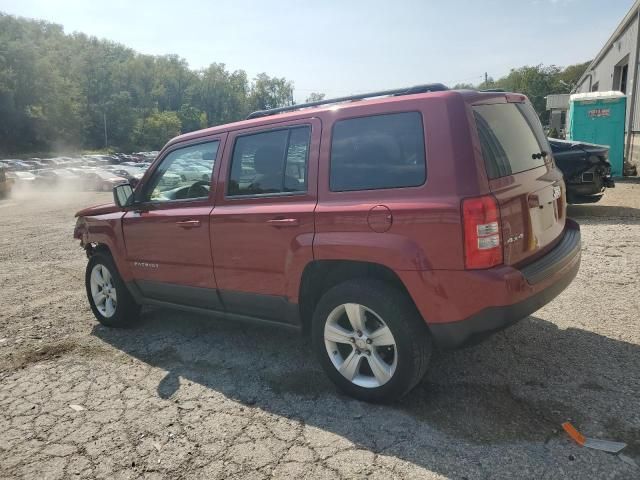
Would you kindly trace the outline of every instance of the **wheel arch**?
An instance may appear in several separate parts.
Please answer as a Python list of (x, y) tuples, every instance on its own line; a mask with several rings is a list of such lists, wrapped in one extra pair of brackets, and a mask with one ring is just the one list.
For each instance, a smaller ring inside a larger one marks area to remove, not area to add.
[(94, 242), (93, 243), (89, 243), (84, 246), (87, 257), (90, 258), (94, 255), (98, 253), (103, 253), (109, 255), (113, 260), (114, 256), (110, 248), (107, 244)]
[(303, 331), (305, 335), (309, 334), (313, 313), (318, 302), (324, 293), (334, 286), (346, 281), (358, 278), (375, 278), (392, 285), (406, 295), (415, 304), (408, 290), (398, 275), (389, 267), (379, 263), (362, 261), (340, 260), (314, 260), (306, 265), (302, 274), (298, 298), (300, 311), (300, 319)]

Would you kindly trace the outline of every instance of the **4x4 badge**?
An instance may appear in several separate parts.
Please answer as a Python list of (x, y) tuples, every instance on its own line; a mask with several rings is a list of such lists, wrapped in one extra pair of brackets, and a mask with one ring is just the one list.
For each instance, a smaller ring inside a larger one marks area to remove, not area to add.
[(515, 242), (524, 238), (524, 234), (522, 233), (519, 234), (506, 239), (506, 244), (510, 244)]

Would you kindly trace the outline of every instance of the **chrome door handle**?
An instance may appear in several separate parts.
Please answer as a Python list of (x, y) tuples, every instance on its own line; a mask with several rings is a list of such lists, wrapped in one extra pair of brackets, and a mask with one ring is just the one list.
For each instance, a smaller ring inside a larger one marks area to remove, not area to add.
[(185, 220), (183, 221), (179, 221), (175, 224), (182, 228), (191, 228), (200, 227), (201, 223), (199, 220)]
[(271, 219), (267, 221), (268, 224), (277, 227), (298, 226), (300, 221), (296, 218), (284, 218), (282, 219)]

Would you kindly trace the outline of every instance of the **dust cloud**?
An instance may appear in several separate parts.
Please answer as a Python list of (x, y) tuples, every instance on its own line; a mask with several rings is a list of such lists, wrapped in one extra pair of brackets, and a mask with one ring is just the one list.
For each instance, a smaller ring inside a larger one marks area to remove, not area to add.
[[(39, 206), (48, 208), (54, 206), (68, 203), (77, 198), (95, 197), (96, 201), (89, 200), (88, 205), (92, 203), (104, 203), (112, 201), (112, 196), (110, 192), (90, 192), (80, 186), (72, 184), (68, 184), (46, 185), (23, 182), (19, 182), (14, 184), (6, 198), (0, 200), (0, 209), (8, 208), (12, 210), (14, 214), (16, 210), (27, 208), (30, 210)], [(76, 212), (69, 212), (72, 214)]]

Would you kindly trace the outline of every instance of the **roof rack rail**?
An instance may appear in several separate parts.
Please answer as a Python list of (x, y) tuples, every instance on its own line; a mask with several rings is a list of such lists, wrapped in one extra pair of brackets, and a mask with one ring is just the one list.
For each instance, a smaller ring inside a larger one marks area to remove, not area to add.
[(491, 93), (502, 93), (507, 91), (501, 88), (493, 88), (491, 89), (486, 89), (480, 90), (480, 92)]
[(306, 103), (264, 110), (255, 111), (248, 115), (247, 119), (257, 118), (295, 110), (323, 105), (338, 103), (376, 97), (389, 96), (396, 96), (450, 90), (446, 86), (440, 83), (434, 83), (398, 89), (388, 90), (354, 95), (329, 99)]

